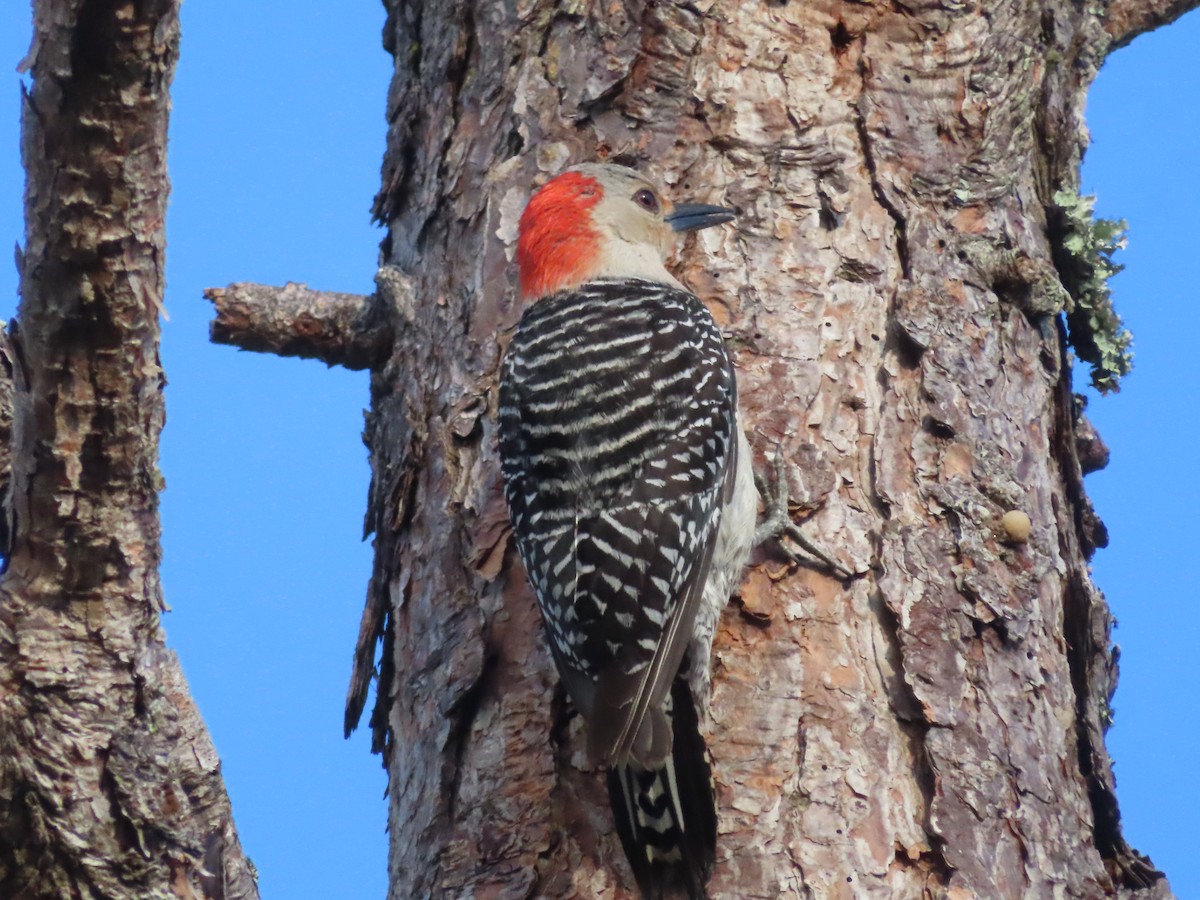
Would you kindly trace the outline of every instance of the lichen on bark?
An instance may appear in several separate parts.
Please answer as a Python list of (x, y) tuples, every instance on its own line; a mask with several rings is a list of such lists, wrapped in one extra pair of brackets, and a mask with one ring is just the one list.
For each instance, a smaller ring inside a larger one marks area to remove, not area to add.
[(1114, 308), (1109, 280), (1124, 268), (1112, 259), (1117, 251), (1125, 248), (1127, 225), (1126, 221), (1097, 218), (1094, 213), (1095, 197), (1080, 195), (1072, 191), (1059, 191), (1054, 194), (1050, 226), (1053, 234), (1054, 262), (1073, 300), (1066, 311), (1069, 342), (1081, 360), (1089, 364), (1091, 385), (1102, 393), (1119, 391), (1120, 380), (1132, 369), (1132, 337)]

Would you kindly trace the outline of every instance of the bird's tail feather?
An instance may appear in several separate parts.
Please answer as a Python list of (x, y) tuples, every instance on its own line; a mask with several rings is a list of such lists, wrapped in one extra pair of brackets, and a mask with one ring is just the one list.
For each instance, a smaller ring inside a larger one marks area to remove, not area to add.
[(707, 895), (705, 886), (714, 864), (717, 825), (712, 780), (706, 745), (699, 731), (696, 710), (686, 678), (681, 674), (675, 678), (665, 711), (671, 720), (673, 735), (672, 752), (661, 767), (647, 769), (632, 765), (613, 767), (608, 774), (608, 787), (617, 831), (644, 898), (651, 900), (682, 894), (692, 900), (703, 900)]

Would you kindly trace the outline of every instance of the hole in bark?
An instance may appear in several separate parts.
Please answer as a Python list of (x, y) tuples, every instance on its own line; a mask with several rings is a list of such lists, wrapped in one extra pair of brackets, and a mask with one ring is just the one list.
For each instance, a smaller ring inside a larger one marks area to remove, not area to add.
[(135, 676), (134, 681), (134, 710), (137, 717), (141, 718), (147, 714), (147, 702), (145, 692), (146, 684), (145, 679), (139, 676)]
[(1056, 29), (1053, 11), (1048, 9), (1042, 11), (1041, 22), (1041, 29), (1048, 45), (1052, 45), (1055, 41), (1055, 33)]
[(996, 618), (989, 622), (985, 622), (977, 619), (972, 619), (973, 630), (977, 639), (982, 639), (990, 632), (997, 637), (1002, 647), (1010, 644), (1011, 640), (1007, 622), (1002, 618)]
[(849, 32), (844, 23), (839, 21), (835, 27), (831, 30), (831, 44), (836, 55), (842, 55), (854, 41), (853, 35)]
[(507, 139), (506, 146), (509, 158), (519, 155), (524, 148), (525, 143), (523, 138), (518, 129), (514, 127), (510, 131)]
[(945, 439), (952, 439), (956, 434), (955, 429), (949, 424), (928, 415), (923, 421), (923, 427), (927, 432), (935, 437)]
[(833, 208), (829, 196), (822, 190), (818, 190), (818, 197), (820, 204), (818, 215), (818, 220), (820, 225), (824, 230), (829, 231), (836, 229), (840, 223), (839, 218)]
[(887, 349), (894, 349), (898, 361), (903, 368), (911, 370), (917, 368), (924, 353), (927, 348), (906, 331), (899, 323), (894, 321), (889, 325)]
[(912, 79), (911, 78), (908, 74), (906, 74), (902, 76), (902, 80), (907, 84), (911, 84)]
[(118, 46), (113, 9), (109, 4), (97, 3), (87, 3), (80, 6), (78, 24), (72, 35), (71, 52), (71, 68), (79, 85), (88, 83), (87, 75), (93, 72), (112, 71), (114, 48)]
[[(1024, 311), (1031, 309), (1032, 286), (1027, 283), (1015, 278), (998, 277), (993, 284), (993, 290), (997, 297), (1011, 306)], [(1026, 311), (1026, 319), (1032, 322), (1032, 316)]]
[[(61, 335), (64, 342), (70, 345), (90, 343), (99, 348), (116, 350), (122, 347), (125, 337), (121, 329), (117, 327), (108, 308), (102, 303), (81, 305), (77, 313), (63, 322)], [(104, 413), (107, 421), (95, 423), (97, 430), (106, 433), (111, 427), (111, 413)], [(98, 283), (99, 279), (93, 279), (91, 284), (99, 299), (105, 288)]]

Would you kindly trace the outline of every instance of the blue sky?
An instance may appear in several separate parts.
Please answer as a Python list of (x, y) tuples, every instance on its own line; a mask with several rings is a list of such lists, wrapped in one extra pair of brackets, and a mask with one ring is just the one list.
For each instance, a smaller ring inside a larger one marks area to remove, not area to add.
[(1195, 566), (1200, 557), (1190, 525), (1200, 505), (1197, 442), (1200, 438), (1195, 398), (1200, 395), (1200, 373), (1195, 346), (1200, 330), (1200, 305), (1191, 264), (1196, 258), (1195, 226), (1200, 198), (1200, 127), (1196, 98), (1200, 96), (1200, 14), (1192, 13), (1170, 26), (1139, 38), (1109, 58), (1090, 93), (1087, 117), (1092, 139), (1083, 170), (1084, 192), (1097, 194), (1097, 214), (1129, 221), (1128, 248), (1117, 257), (1127, 268), (1112, 280), (1116, 305), (1134, 336), (1134, 369), (1119, 395), (1091, 400), (1088, 414), (1113, 451), (1109, 468), (1087, 477), (1087, 490), (1110, 532), (1111, 546), (1093, 557), (1094, 580), (1105, 592), (1119, 624), (1113, 638), (1121, 648), (1121, 675), (1108, 744), (1114, 758), (1126, 838), (1167, 873), (1178, 897), (1200, 897), (1200, 859), (1193, 838), (1200, 827), (1200, 785), (1194, 775), (1194, 762), (1200, 755), (1200, 627)]
[[(369, 546), (359, 541), (369, 476), (361, 435), (367, 376), (208, 344), (209, 307), (200, 291), (240, 280), (279, 284), (291, 280), (333, 290), (369, 292), (381, 234), (368, 220), (384, 145), (384, 104), (390, 68), (379, 41), (384, 16), (378, 3), (185, 2), (183, 52), (175, 85), (170, 154), (173, 188), (168, 225), (168, 290), (163, 355), (169, 381), (162, 455), (167, 630), (221, 754), (242, 840), (258, 867), (265, 898), (384, 897), (386, 885), (385, 778), (365, 733), (341, 739), (342, 706), (370, 563)], [(1112, 546), (1094, 558), (1095, 575), (1119, 620), (1122, 673), (1109, 745), (1116, 760), (1126, 837), (1168, 873), (1179, 897), (1200, 896), (1200, 858), (1193, 837), (1200, 826), (1200, 789), (1192, 762), (1200, 756), (1200, 628), (1191, 561), (1199, 556), (1192, 533), (1200, 498), (1195, 401), (1200, 385), (1196, 354), (1200, 309), (1193, 296), (1194, 225), (1200, 193), (1199, 15), (1195, 14), (1116, 53), (1098, 77), (1087, 111), (1093, 142), (1084, 167), (1084, 190), (1099, 195), (1098, 212), (1131, 224), (1125, 271), (1114, 282), (1117, 305), (1135, 336), (1135, 371), (1116, 397), (1093, 398), (1089, 413), (1114, 453), (1109, 469), (1088, 477), (1088, 490), (1111, 532)], [(0, 186), (0, 246), (21, 240), (22, 175), (19, 167), (17, 62), (28, 47), (28, 7), (13, 1), (0, 10)], [(16, 269), (0, 263), (0, 318), (16, 311)]]

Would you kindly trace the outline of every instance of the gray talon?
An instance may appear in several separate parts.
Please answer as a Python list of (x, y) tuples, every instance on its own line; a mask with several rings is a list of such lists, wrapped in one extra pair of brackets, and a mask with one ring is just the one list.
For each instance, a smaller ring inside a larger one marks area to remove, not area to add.
[[(774, 539), (791, 562), (798, 564), (816, 565), (843, 579), (850, 579), (853, 574), (829, 554), (804, 535), (801, 529), (791, 518), (788, 508), (789, 496), (784, 457), (781, 448), (777, 445), (771, 464), (774, 476), (772, 485), (756, 472), (754, 482), (765, 503), (765, 514), (755, 531), (754, 546), (759, 546), (767, 541)], [(808, 556), (803, 556), (784, 543), (785, 536)]]

